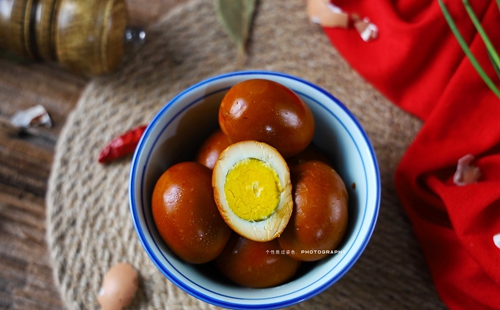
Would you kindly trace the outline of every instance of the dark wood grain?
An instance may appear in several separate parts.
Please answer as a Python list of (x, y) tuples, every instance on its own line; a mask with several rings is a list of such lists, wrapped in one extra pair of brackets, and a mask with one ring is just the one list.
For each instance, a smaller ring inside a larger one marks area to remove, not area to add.
[[(63, 69), (56, 64), (0, 59), (0, 309), (65, 309), (53, 279), (46, 239), (46, 214), (45, 197), (56, 143), (69, 113), (71, 112), (89, 79)], [(146, 27), (174, 7), (186, 1), (172, 0), (127, 0), (131, 25)], [(36, 105), (42, 104), (50, 114), (53, 124), (51, 128), (39, 127), (21, 131), (14, 130), (10, 125), (10, 119), (16, 112)]]
[(112, 72), (118, 67), (124, 51), (125, 31), (128, 21), (125, 0), (57, 0), (54, 8), (56, 15), (51, 25), (53, 32), (53, 46), (60, 64), (75, 71), (93, 75)]

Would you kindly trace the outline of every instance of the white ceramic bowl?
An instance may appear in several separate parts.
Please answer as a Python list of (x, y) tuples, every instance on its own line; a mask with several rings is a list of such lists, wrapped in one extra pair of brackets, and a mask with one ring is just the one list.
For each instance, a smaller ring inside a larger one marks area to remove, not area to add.
[[(264, 71), (245, 71), (225, 74), (204, 80), (180, 93), (161, 109), (148, 126), (136, 150), (131, 167), (129, 190), (130, 209), (137, 234), (145, 250), (153, 262), (166, 277), (185, 292), (208, 303), (227, 308), (252, 309), (281, 308), (304, 301), (322, 292), (340, 279), (354, 264), (367, 246), (375, 226), (379, 210), (381, 187), (378, 165), (374, 151), (366, 134), (359, 123), (346, 107), (333, 96), (316, 85), (296, 77), (281, 73)], [(197, 149), (206, 137), (218, 127), (217, 116), (219, 104), (228, 89), (239, 82), (255, 78), (269, 79), (285, 85), (294, 91), (310, 106), (315, 118), (316, 127), (313, 143), (325, 152), (333, 162), (334, 167), (343, 179), (349, 192), (349, 214), (348, 231), (337, 252), (303, 270), (288, 283), (275, 287), (263, 289), (243, 288), (223, 280), (221, 276), (206, 266), (198, 266), (183, 262), (168, 249), (157, 232), (151, 213), (151, 197), (156, 181), (165, 170), (175, 163), (192, 159)]]

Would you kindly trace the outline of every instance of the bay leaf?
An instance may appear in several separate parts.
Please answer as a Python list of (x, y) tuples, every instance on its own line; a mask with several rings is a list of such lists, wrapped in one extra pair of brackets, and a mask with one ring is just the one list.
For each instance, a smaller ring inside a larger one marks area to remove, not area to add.
[(237, 45), (240, 54), (244, 54), (246, 45), (251, 29), (254, 15), (258, 0), (216, 0), (216, 5), (217, 17), (229, 36)]

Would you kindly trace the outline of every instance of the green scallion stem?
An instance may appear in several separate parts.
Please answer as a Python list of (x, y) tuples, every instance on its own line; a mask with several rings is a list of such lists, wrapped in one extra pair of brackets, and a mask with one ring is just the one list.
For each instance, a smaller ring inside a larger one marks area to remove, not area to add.
[(469, 1), (467, 0), (463, 0), (463, 1), (465, 8), (478, 32), (483, 40), (490, 55), (497, 67), (500, 67), (500, 58), (492, 44), (489, 38), (477, 17), (475, 13), (471, 7)]
[(496, 65), (493, 60), (491, 55), (488, 51), (488, 55), (490, 59), (490, 60), (492, 63), (496, 73), (500, 79), (500, 68), (496, 66)]
[(462, 49), (471, 62), (474, 67), (478, 73), (490, 89), (494, 92), (496, 96), (500, 99), (500, 91), (484, 71), (468, 47), (467, 43), (464, 40), (457, 28), (447, 8), (442, 0), (438, 0), (444, 16), (450, 28), (457, 40)]

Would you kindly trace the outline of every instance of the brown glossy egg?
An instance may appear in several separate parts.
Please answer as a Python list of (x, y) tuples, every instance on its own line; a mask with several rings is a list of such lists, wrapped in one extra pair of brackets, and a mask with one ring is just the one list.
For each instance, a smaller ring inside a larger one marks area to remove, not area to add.
[(213, 170), (213, 168), (219, 156), (227, 147), (231, 145), (231, 141), (229, 140), (228, 136), (223, 133), (219, 128), (207, 138), (202, 145), (198, 151), (195, 161)]
[(311, 143), (308, 147), (299, 153), (287, 159), (287, 163), (289, 167), (292, 167), (305, 162), (315, 160), (320, 161), (332, 167), (332, 162), (324, 152), (313, 144)]
[(280, 247), (277, 239), (266, 242), (260, 242), (249, 240), (235, 233), (231, 237), (223, 252), (216, 258), (215, 263), (218, 270), (228, 278), (239, 285), (255, 288), (261, 288), (270, 287), (285, 283), (293, 277), (300, 265), (300, 262), (289, 257)]
[(285, 158), (295, 155), (307, 147), (312, 139), (315, 127), (314, 119), (311, 111), (301, 98), (290, 89), (281, 84), (269, 80), (259, 79), (251, 79), (235, 85), (229, 90), (223, 99), (219, 111), (219, 124), (223, 132), (234, 142), (249, 140), (264, 142), (276, 148)]
[(152, 195), (152, 212), (154, 221), (161, 236), (167, 245), (174, 253), (187, 262), (198, 264), (210, 261), (220, 254), (227, 242), (231, 234), (231, 230), (221, 217), (214, 200), (211, 182), (211, 169), (195, 162), (182, 162), (171, 167), (164, 172), (157, 182)]
[(319, 161), (308, 161), (291, 168), (294, 207), (290, 221), (278, 240), (281, 247), (291, 252), (290, 256), (296, 259), (304, 261), (316, 261), (330, 254), (326, 251), (333, 252), (342, 240), (347, 229), (348, 215), (348, 194), (343, 181), (333, 168)]

